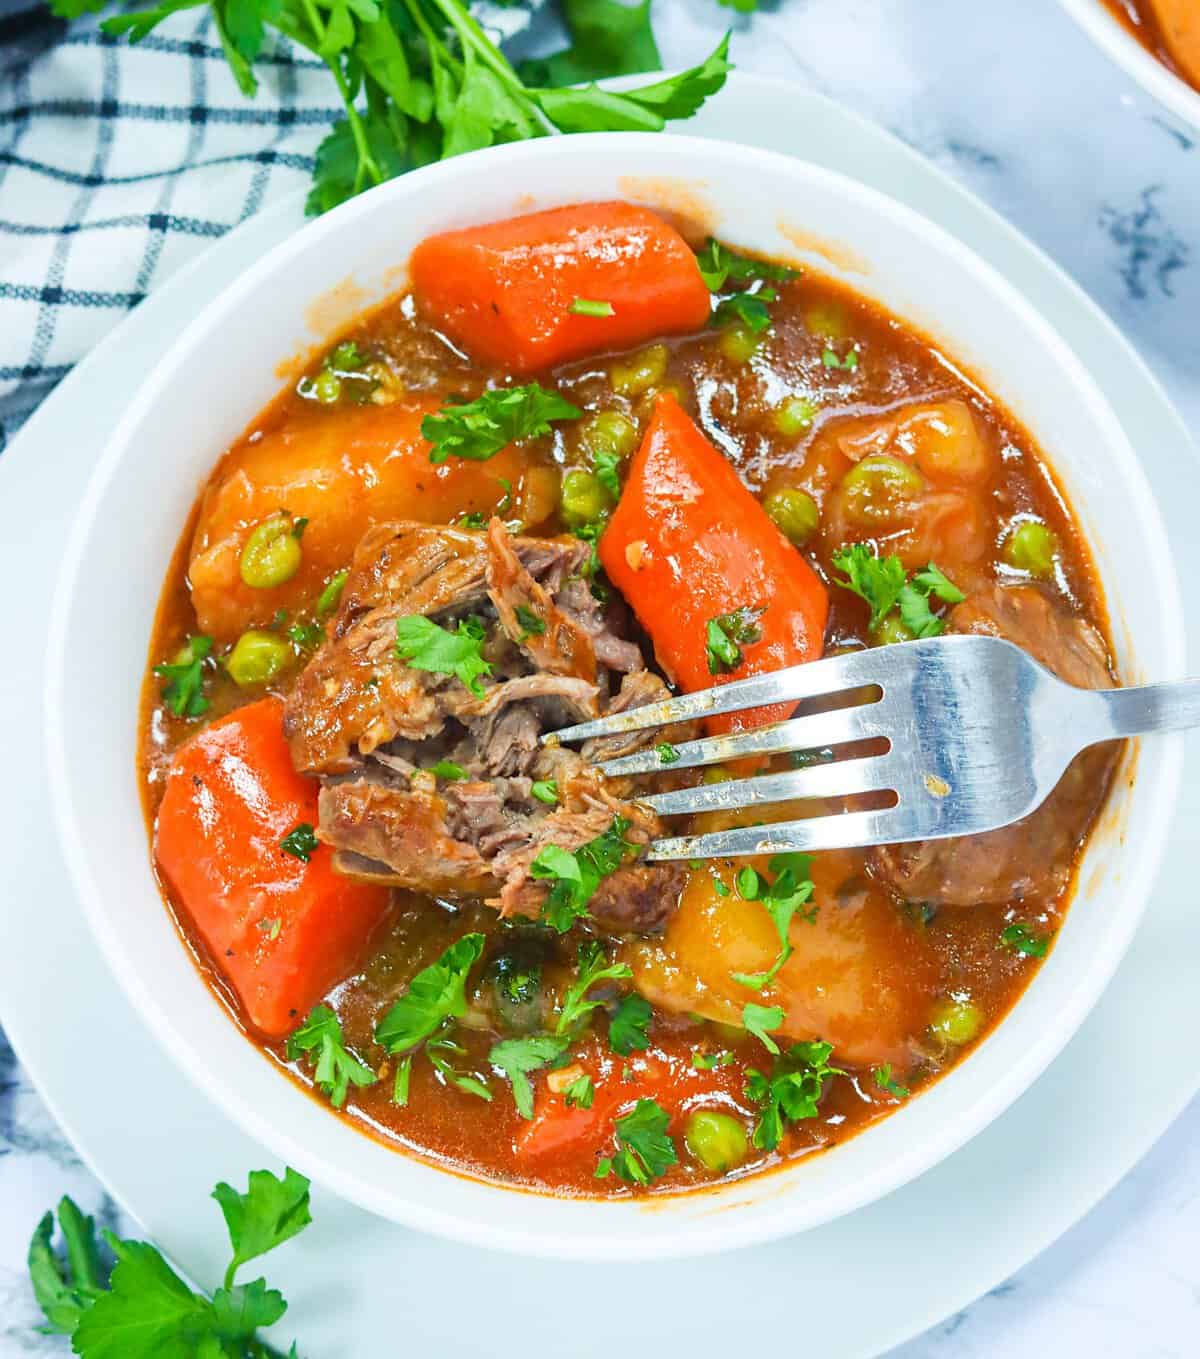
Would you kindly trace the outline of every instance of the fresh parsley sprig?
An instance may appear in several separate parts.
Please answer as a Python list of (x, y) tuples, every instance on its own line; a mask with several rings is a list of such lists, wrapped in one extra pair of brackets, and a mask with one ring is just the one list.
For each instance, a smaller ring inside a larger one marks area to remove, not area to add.
[(547, 880), (553, 884), (541, 912), (542, 920), (560, 933), (565, 933), (575, 922), (588, 914), (588, 904), (603, 880), (623, 865), (637, 847), (624, 838), (631, 825), (628, 819), (616, 816), (604, 833), (572, 852), (551, 844), (543, 847), (530, 865), (530, 877)]
[(212, 652), (213, 639), (205, 635), (191, 635), (171, 663), (162, 663), (154, 666), (154, 673), (168, 681), (162, 691), (162, 699), (176, 717), (189, 719), (199, 717), (209, 709), (210, 703), (203, 691), (205, 666)]
[(314, 1083), (326, 1094), (335, 1108), (342, 1108), (351, 1085), (361, 1088), (374, 1084), (378, 1078), (374, 1072), (345, 1045), (342, 1027), (334, 1012), (326, 1004), (319, 1004), (313, 1008), (304, 1024), (289, 1036), (286, 1046), (288, 1060), (297, 1061), (306, 1055), (315, 1057)]
[(487, 633), (481, 619), (473, 617), (460, 621), (453, 633), (419, 614), (396, 619), (396, 657), (415, 669), (455, 676), (478, 698), (485, 694), (479, 677), (491, 675), (492, 666), (482, 655), (482, 647)]
[(525, 1119), (533, 1119), (533, 1092), (529, 1077), (530, 1073), (558, 1063), (565, 1058), (570, 1040), (562, 1035), (536, 1034), (531, 1036), (503, 1040), (493, 1046), (489, 1053), (489, 1062), (509, 1079), (518, 1113)]
[[(27, 1258), (35, 1298), (46, 1316), (46, 1332), (70, 1337), (72, 1351), (83, 1359), (161, 1359), (167, 1355), (203, 1355), (207, 1359), (281, 1359), (281, 1353), (257, 1337), (258, 1329), (275, 1324), (288, 1309), (284, 1297), (261, 1277), (242, 1285), (235, 1282), (239, 1268), (291, 1239), (310, 1223), (309, 1180), (289, 1168), (281, 1179), (264, 1170), (251, 1172), (245, 1194), (222, 1182), (212, 1191), (225, 1217), (232, 1255), (221, 1286), (210, 1295), (193, 1291), (152, 1244), (118, 1238), (106, 1229), (99, 1234), (112, 1260), (106, 1262), (94, 1222), (67, 1196), (59, 1202), (57, 1213), (65, 1257), (54, 1251), (55, 1214), (47, 1212), (35, 1228)], [(299, 1359), (294, 1343), (288, 1359)]]
[(667, 1132), (669, 1116), (654, 1099), (641, 1098), (628, 1115), (614, 1120), (618, 1149), (612, 1156), (602, 1158), (597, 1165), (594, 1177), (603, 1179), (613, 1172), (628, 1183), (643, 1186), (662, 1175), (679, 1160), (674, 1142)]
[(915, 638), (939, 636), (945, 629), (945, 619), (933, 613), (930, 603), (932, 597), (949, 604), (959, 603), (966, 597), (933, 562), (910, 578), (897, 556), (880, 557), (872, 545), (857, 543), (839, 548), (832, 556), (832, 565), (845, 579), (835, 582), (858, 595), (867, 602), (871, 610), (869, 625), (874, 630), (898, 604), (901, 620)]
[(761, 1109), (752, 1137), (753, 1144), (761, 1150), (775, 1150), (781, 1141), (785, 1122), (794, 1122), (816, 1117), (825, 1088), (834, 1076), (846, 1073), (827, 1064), (833, 1050), (831, 1044), (820, 1042), (796, 1043), (776, 1059), (770, 1078), (752, 1068), (747, 1073), (746, 1096)]
[(429, 456), (430, 463), (442, 464), (452, 456), (477, 461), (488, 460), (512, 442), (549, 433), (552, 421), (579, 418), (583, 412), (556, 392), (533, 382), (526, 385), (488, 390), (474, 401), (444, 406), (437, 414), (424, 417), (420, 431), (432, 446)]
[(587, 1017), (604, 1002), (588, 998), (591, 988), (605, 981), (627, 980), (632, 978), (632, 969), (624, 962), (610, 963), (602, 945), (598, 941), (589, 940), (580, 945), (577, 960), (577, 978), (565, 991), (556, 1025), (557, 1035), (572, 1035), (577, 1034)]
[[(538, 64), (528, 84), (473, 18), (466, 0), (160, 0), (152, 6), (104, 19), (104, 32), (138, 43), (175, 12), (209, 3), (229, 66), (244, 95), (256, 94), (255, 66), (273, 29), (314, 54), (328, 69), (345, 111), (318, 148), (307, 210), (315, 215), (410, 169), (495, 144), (541, 137), (553, 132), (661, 130), (668, 121), (689, 117), (727, 79), (729, 34), (703, 63), (673, 77), (619, 93), (595, 87), (560, 88), (582, 80), (659, 67), (646, 1), (627, 12), (613, 0), (566, 0), (565, 15), (572, 38), (571, 47)], [(110, 0), (49, 0), (54, 13), (67, 20), (107, 8)]]
[(744, 606), (729, 613), (708, 620), (706, 624), (706, 661), (710, 674), (717, 675), (731, 672), (742, 663), (742, 647), (761, 641), (762, 632), (758, 621), (765, 611), (765, 606), (757, 607)]
[[(810, 878), (811, 856), (799, 853), (773, 855), (768, 865), (769, 871), (776, 876), (769, 882), (754, 869), (743, 869), (737, 876), (738, 893), (745, 899), (759, 902), (768, 913), (777, 931), (780, 947), (776, 958), (766, 971), (755, 973), (731, 972), (731, 978), (740, 984), (759, 991), (767, 989), (792, 954), (793, 947), (790, 941), (790, 926), (793, 919), (809, 901), (814, 891), (814, 885)], [(811, 923), (816, 923), (816, 906), (801, 914)]]
[(394, 1056), (407, 1052), (426, 1040), (448, 1020), (461, 1017), (466, 1011), (465, 988), (470, 971), (482, 955), (486, 937), (480, 933), (467, 933), (449, 946), (435, 962), (416, 973), (401, 996), (391, 1005), (376, 1025), (375, 1040)]

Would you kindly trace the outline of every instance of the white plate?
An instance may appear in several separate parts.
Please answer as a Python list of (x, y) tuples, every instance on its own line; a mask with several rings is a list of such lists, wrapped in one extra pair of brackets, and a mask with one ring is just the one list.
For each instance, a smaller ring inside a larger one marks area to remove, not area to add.
[[(1200, 1007), (1191, 967), (1200, 930), (1192, 904), (1199, 786), (1186, 791), (1159, 889), (1131, 952), (1097, 1009), (1058, 1061), (1011, 1110), (954, 1157), (896, 1195), (828, 1226), (769, 1247), (703, 1260), (654, 1266), (652, 1288), (645, 1268), (532, 1262), (422, 1238), (318, 1194), (314, 1228), (271, 1263), (271, 1276), (293, 1301), (283, 1330), (302, 1338), (308, 1358), (377, 1353), (394, 1338), (449, 1359), (496, 1350), (607, 1356), (637, 1335), (636, 1353), (683, 1349), (700, 1359), (743, 1345), (749, 1297), (758, 1334), (786, 1334), (793, 1321), (796, 1279), (820, 1306), (804, 1308), (806, 1346), (826, 1359), (873, 1355), (936, 1322), (1005, 1277), (1069, 1226), (1141, 1156), (1200, 1084), (1200, 1062), (1192, 1038)], [(79, 1149), (122, 1204), (199, 1280), (211, 1281), (218, 1266), (220, 1224), (206, 1195), (217, 1178), (240, 1178), (265, 1155), (190, 1087), (140, 1028), (96, 954), (53, 848), (40, 779), (31, 776), (4, 786), (6, 842), (20, 848), (0, 924), (0, 993), (5, 1027), (37, 1085)], [(828, 101), (776, 82), (738, 77), (688, 131), (791, 151), (854, 175), (939, 221), (1026, 290), (1099, 378), (1149, 465), (1185, 579), (1200, 562), (1183, 517), (1196, 457), (1177, 415), (1127, 344), (1069, 281), (1004, 223), (900, 144)], [(120, 412), (132, 376), (148, 367), (183, 318), (300, 222), (298, 198), (247, 223), (155, 295), (63, 383), (0, 462), (0, 577), (11, 584), (6, 636), (20, 639), (16, 663), (0, 667), (0, 703), (8, 768), (39, 770), (40, 651), (47, 598), (65, 529), (94, 458)], [(105, 717), (87, 706), (86, 657), (80, 657), (79, 732)], [(463, 1320), (463, 1278), (470, 1279), (471, 1317), (486, 1318), (486, 1331)], [(596, 1286), (625, 1300), (620, 1309), (595, 1307)], [(1121, 1072), (1119, 1101), (1102, 1073)], [(786, 131), (775, 114), (787, 102)]]

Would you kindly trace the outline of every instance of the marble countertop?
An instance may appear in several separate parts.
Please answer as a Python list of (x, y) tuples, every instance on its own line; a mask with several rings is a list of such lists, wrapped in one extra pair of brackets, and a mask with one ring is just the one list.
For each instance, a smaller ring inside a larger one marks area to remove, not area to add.
[[(965, 5), (959, 0), (763, 0), (762, 13), (733, 19), (735, 58), (742, 69), (788, 79), (846, 102), (885, 126), (979, 194), (1053, 256), (1130, 335), (1196, 431), (1200, 426), (1200, 144), (1100, 55), (1050, 0)], [(1018, 1359), (1031, 1355), (1118, 1355), (1125, 1359), (1185, 1359), (1195, 1353), (1200, 1311), (1200, 1110), (1197, 1099), (1140, 1166), (1058, 1243), (972, 1306), (894, 1352), (892, 1359)], [(34, 1335), (35, 1313), (25, 1280), (24, 1257), (32, 1224), (65, 1192), (114, 1227), (118, 1214), (58, 1130), (0, 1037), (0, 1356), (66, 1353), (63, 1344)], [(710, 49), (731, 14), (710, 0), (657, 0), (659, 36), (666, 66), (684, 65)]]

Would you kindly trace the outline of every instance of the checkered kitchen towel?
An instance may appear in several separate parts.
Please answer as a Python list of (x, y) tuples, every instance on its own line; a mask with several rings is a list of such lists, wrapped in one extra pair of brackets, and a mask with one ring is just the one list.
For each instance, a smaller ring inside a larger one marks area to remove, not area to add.
[[(206, 8), (176, 13), (135, 47), (103, 35), (94, 16), (65, 25), (35, 0), (0, 0), (0, 450), (55, 383), (141, 299), (211, 241), (280, 195), (307, 185), (315, 147), (341, 109), (324, 66), (282, 39), (259, 60), (259, 96), (246, 100), (232, 79)], [(516, 32), (529, 18), (521, 12), (480, 2), (480, 17), (498, 34)]]

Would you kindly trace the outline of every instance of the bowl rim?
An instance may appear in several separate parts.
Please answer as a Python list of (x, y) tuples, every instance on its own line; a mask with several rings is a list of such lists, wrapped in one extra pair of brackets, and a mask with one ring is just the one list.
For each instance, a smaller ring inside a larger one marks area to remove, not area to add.
[(1200, 132), (1200, 93), (1146, 49), (1121, 23), (1101, 0), (1059, 0), (1060, 5), (1093, 42), (1101, 50), (1164, 107), (1196, 130)]
[[(53, 601), (47, 649), (46, 746), (56, 829), (74, 885), (101, 951), (144, 1021), (193, 1083), (262, 1146), (349, 1201), (387, 1218), (469, 1244), (569, 1259), (610, 1260), (681, 1257), (767, 1241), (826, 1223), (898, 1188), (952, 1153), (1011, 1104), (1060, 1052), (1099, 997), (1131, 942), (1153, 885), (1182, 768), (1182, 748), (1164, 748), (1156, 781), (1144, 792), (1155, 804), (1151, 835), (1139, 842), (1140, 889), (1105, 945), (1071, 989), (1057, 1026), (1006, 1069), (987, 1091), (956, 1111), (952, 1127), (827, 1197), (823, 1208), (798, 1221), (795, 1202), (774, 1206), (767, 1195), (738, 1217), (714, 1201), (724, 1185), (705, 1192), (716, 1210), (701, 1221), (670, 1218), (670, 1204), (694, 1201), (697, 1195), (657, 1196), (640, 1200), (564, 1200), (602, 1212), (652, 1209), (628, 1216), (624, 1231), (591, 1241), (580, 1231), (481, 1222), (395, 1191), (383, 1201), (364, 1173), (322, 1155), (241, 1100), (235, 1087), (210, 1071), (198, 1046), (160, 1003), (110, 923), (102, 893), (92, 876), (69, 775), (66, 695), (69, 682), (68, 624), (90, 537), (110, 484), (127, 456), (146, 413), (178, 378), (193, 348), (204, 342), (261, 282), (286, 266), (294, 255), (425, 184), (456, 177), (466, 165), (507, 163), (517, 168), (531, 160), (565, 153), (558, 138), (482, 150), (390, 181), (309, 224), (269, 251), (184, 327), (133, 400), (99, 458), (69, 533)], [(632, 158), (640, 149), (662, 175), (703, 157), (710, 175), (721, 157), (752, 158), (764, 173), (825, 181), (927, 239), (999, 288), (1073, 375), (1078, 396), (1109, 415), (1115, 432), (1110, 447), (1127, 480), (1135, 512), (1150, 532), (1148, 547), (1159, 573), (1165, 680), (1183, 673), (1183, 640), (1168, 624), (1179, 615), (1179, 586), (1154, 498), (1132, 447), (1095, 382), (1059, 334), (998, 270), (924, 215), (848, 176), (790, 156), (740, 144), (670, 134), (576, 133), (566, 154), (581, 154), (580, 135), (596, 150), (618, 147)], [(467, 1176), (485, 1190), (561, 1203), (561, 1198)], [(798, 1173), (799, 1162), (751, 1178)], [(931, 1102), (949, 1084), (943, 1080), (922, 1099)], [(424, 1160), (434, 1174), (448, 1173)]]

